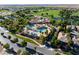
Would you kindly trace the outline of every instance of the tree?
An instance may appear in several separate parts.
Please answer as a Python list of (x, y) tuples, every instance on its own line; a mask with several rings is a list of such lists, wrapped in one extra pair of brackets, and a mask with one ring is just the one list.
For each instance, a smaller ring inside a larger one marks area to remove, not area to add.
[(27, 46), (27, 42), (23, 41), (22, 42), (18, 44), (22, 47), (23, 47)]
[(56, 25), (62, 25), (63, 23), (63, 21), (61, 20), (57, 20), (56, 23)]
[(55, 15), (50, 15), (53, 20), (54, 16)]
[(23, 51), (22, 54), (23, 55), (29, 55), (31, 54), (27, 51)]
[(3, 47), (7, 49), (11, 48), (10, 47), (10, 45), (8, 43), (3, 46)]
[(48, 16), (48, 13), (45, 14)]
[(0, 43), (1, 45), (1, 40)]
[(71, 47), (73, 46), (74, 42), (73, 43), (72, 39), (68, 39), (68, 46)]
[(18, 33), (22, 31), (23, 27), (25, 27), (25, 26), (28, 22), (29, 21), (23, 18), (17, 18), (16, 20), (8, 19), (4, 20), (2, 23), (5, 28), (8, 28), (6, 29), (13, 33)]
[(10, 40), (14, 43), (18, 42), (18, 38), (14, 38), (14, 40)]
[(68, 24), (66, 20), (64, 20), (62, 26), (65, 30), (66, 33), (66, 27)]
[(62, 26), (58, 26), (59, 32), (62, 31), (64, 31), (64, 28)]
[(4, 33), (1, 33), (1, 35), (4, 35)]
[(71, 34), (69, 32), (67, 36), (68, 40), (68, 45), (69, 47), (73, 46), (74, 43), (71, 38)]
[(63, 9), (61, 10), (59, 15), (62, 17), (60, 18), (64, 18), (66, 20), (70, 19), (73, 12), (73, 10), (71, 9)]
[(52, 19), (50, 21), (52, 25), (56, 25), (55, 24), (56, 21)]
[(11, 39), (11, 36), (9, 34), (8, 39)]
[(41, 13), (41, 16), (44, 16), (44, 13)]
[(45, 38), (42, 34), (38, 39), (37, 41), (41, 44), (43, 45), (45, 43), (46, 39), (46, 36)]
[(58, 47), (60, 43), (60, 41), (58, 40), (56, 36), (53, 36), (52, 40), (51, 41), (51, 46)]
[(17, 52), (17, 56), (18, 54), (19, 56), (22, 51), (20, 48)]
[(70, 27), (66, 29), (66, 32), (69, 33), (71, 32), (71, 27)]

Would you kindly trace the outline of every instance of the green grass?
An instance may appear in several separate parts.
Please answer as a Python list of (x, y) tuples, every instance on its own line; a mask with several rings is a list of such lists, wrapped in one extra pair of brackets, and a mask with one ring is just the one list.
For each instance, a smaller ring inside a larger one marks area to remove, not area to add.
[(34, 43), (32, 44), (38, 45), (38, 44), (29, 38), (27, 38), (21, 35), (17, 34), (16, 37), (22, 39), (27, 42)]
[(0, 10), (0, 12), (10, 12), (7, 10)]
[(60, 10), (47, 10), (49, 11), (43, 10), (45, 11), (36, 12), (38, 13), (33, 13), (34, 15), (41, 16), (42, 13), (46, 14), (47, 12), (48, 14), (49, 15), (54, 15), (54, 17), (59, 17), (59, 14)]
[(10, 32), (8, 33), (14, 36), (23, 40), (26, 42), (33, 43), (35, 45), (39, 45), (31, 39), (24, 36), (18, 34), (14, 34)]

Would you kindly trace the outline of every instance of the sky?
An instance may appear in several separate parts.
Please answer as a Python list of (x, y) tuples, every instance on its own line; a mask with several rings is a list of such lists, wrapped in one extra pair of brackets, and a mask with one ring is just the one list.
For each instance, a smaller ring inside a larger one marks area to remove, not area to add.
[(79, 1), (77, 0), (0, 0), (0, 4), (79, 4)]

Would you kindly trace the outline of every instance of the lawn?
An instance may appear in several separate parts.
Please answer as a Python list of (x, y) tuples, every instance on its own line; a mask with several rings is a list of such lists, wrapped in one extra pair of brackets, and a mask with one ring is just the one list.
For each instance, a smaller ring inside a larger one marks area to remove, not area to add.
[(23, 40), (27, 42), (32, 43), (36, 45), (38, 45), (36, 42), (31, 39), (21, 35), (17, 34), (16, 35), (10, 32), (7, 32), (10, 34), (14, 36)]
[(8, 12), (8, 10), (0, 10), (0, 12)]
[(16, 34), (16, 37), (22, 39), (27, 42), (34, 43), (32, 44), (39, 45), (31, 39), (18, 34)]
[(40, 11), (36, 13), (32, 13), (35, 15), (36, 15), (40, 16), (43, 12), (44, 14), (48, 13), (48, 15), (53, 15), (55, 17), (59, 17), (59, 14), (60, 10), (48, 10), (46, 11), (45, 9), (44, 11)]

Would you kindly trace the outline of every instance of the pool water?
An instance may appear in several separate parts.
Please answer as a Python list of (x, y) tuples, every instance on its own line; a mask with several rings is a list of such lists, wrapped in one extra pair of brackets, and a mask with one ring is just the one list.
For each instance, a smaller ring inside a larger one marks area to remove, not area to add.
[(39, 32), (46, 32), (47, 28), (46, 27), (42, 27), (36, 30)]
[[(41, 27), (37, 29), (36, 30), (38, 32), (46, 32), (47, 28), (48, 27), (43, 27), (45, 26)], [(28, 25), (26, 26), (28, 29), (35, 30), (35, 27), (34, 25)]]
[(27, 25), (26, 27), (29, 29), (33, 29), (34, 27), (34, 25)]

